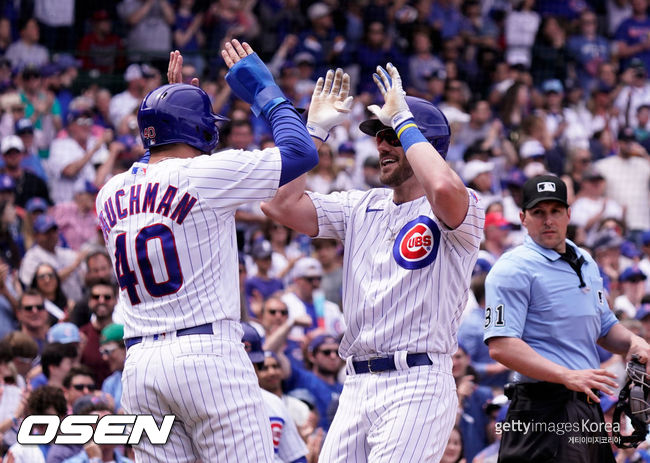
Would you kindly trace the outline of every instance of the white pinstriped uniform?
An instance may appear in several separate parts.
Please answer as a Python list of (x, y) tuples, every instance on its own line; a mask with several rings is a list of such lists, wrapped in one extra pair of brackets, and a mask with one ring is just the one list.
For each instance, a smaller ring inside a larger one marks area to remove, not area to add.
[(307, 455), (307, 448), (297, 429), (297, 428), (281, 398), (268, 391), (261, 389), (262, 396), (266, 410), (270, 420), (271, 429), (275, 454), (275, 461), (279, 463), (287, 463), (295, 461), (299, 458)]
[[(249, 201), (267, 200), (273, 197), (279, 185), (281, 158), (277, 147), (261, 151), (230, 150), (189, 159), (170, 158), (150, 165), (136, 163), (132, 169), (111, 179), (98, 194), (96, 205), (104, 235), (121, 287), (118, 305), (125, 321), (125, 338), (143, 336), (144, 341), (129, 348), (123, 376), (125, 409), (130, 413), (152, 413), (158, 417), (168, 413), (176, 415), (178, 424), (174, 426), (170, 440), (163, 449), (142, 443), (136, 450), (139, 461), (175, 461), (264, 462), (273, 460), (271, 437), (256, 377), (241, 340), (237, 253), (234, 212), (238, 206)], [(200, 334), (176, 337), (175, 330), (209, 324), (213, 325), (214, 335)]]
[[(352, 191), (325, 195), (309, 193), (317, 211), (320, 236), (341, 239), (345, 245), (343, 303), (346, 328), (340, 347), (340, 355), (348, 361), (348, 372), (338, 410), (321, 453), (320, 462), (431, 462), (439, 460), (454, 422), (457, 402), (451, 368), (451, 356), (457, 348), (456, 330), (468, 296), (470, 278), (482, 236), (484, 212), (473, 192), (469, 191), (469, 210), (462, 224), (454, 230), (449, 230), (436, 218), (426, 197), (398, 205), (394, 204), (392, 189), (374, 189), (366, 192)], [(379, 374), (354, 374), (350, 361), (394, 354), (398, 370)], [(409, 368), (406, 364), (406, 353), (429, 353), (433, 365)]]

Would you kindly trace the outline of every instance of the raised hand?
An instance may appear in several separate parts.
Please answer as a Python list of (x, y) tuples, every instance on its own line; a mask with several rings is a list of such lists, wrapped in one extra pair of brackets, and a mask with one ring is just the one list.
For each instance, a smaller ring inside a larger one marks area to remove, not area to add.
[(238, 62), (245, 57), (254, 53), (252, 49), (249, 44), (245, 42), (242, 44), (236, 39), (234, 39), (229, 42), (225, 42), (224, 48), (221, 52), (223, 58), (225, 62), (229, 69), (231, 68)]
[(340, 68), (335, 71), (329, 69), (324, 80), (321, 76), (317, 82), (312, 97), (309, 109), (307, 127), (310, 135), (324, 141), (328, 136), (329, 131), (335, 126), (340, 124), (346, 120), (352, 105), (353, 97), (349, 96), (350, 84), (350, 76)]
[[(183, 58), (179, 50), (174, 51), (170, 52), (170, 58), (168, 66), (167, 75), (169, 85), (170, 84), (183, 83), (182, 70), (183, 62)], [(191, 85), (199, 87), (199, 79), (195, 77), (191, 81)]]
[(374, 114), (385, 125), (395, 128), (405, 120), (413, 117), (406, 102), (405, 98), (406, 94), (402, 87), (402, 82), (398, 70), (390, 63), (388, 63), (385, 70), (382, 66), (377, 66), (377, 73), (373, 73), (373, 79), (380, 91), (385, 101), (384, 105), (380, 108), (376, 105), (368, 106), (368, 110)]

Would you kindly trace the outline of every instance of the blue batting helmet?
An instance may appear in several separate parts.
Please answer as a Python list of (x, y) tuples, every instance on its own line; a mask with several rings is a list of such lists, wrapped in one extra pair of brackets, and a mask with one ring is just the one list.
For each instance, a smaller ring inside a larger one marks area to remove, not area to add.
[[(432, 144), (443, 158), (445, 158), (449, 147), (451, 133), (449, 123), (444, 114), (432, 103), (420, 98), (410, 96), (406, 96), (405, 99), (410, 110), (419, 129), (427, 140)], [(384, 125), (377, 119), (370, 119), (361, 123), (359, 127), (362, 132), (372, 136), (381, 130), (389, 127)]]
[(187, 144), (205, 153), (211, 153), (219, 141), (219, 133), (216, 122), (229, 120), (224, 117), (213, 113), (211, 102), (206, 92), (196, 86), (185, 84), (168, 84), (151, 91), (143, 100), (138, 111), (138, 122), (141, 136), (145, 149), (157, 146), (175, 143), (182, 143)]

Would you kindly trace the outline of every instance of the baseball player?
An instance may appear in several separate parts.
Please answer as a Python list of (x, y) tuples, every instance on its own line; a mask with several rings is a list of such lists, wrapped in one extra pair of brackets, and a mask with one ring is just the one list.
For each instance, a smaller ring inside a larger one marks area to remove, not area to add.
[(209, 96), (197, 86), (182, 84), (165, 85), (150, 92), (141, 103), (137, 117), (144, 146), (151, 153), (148, 162), (137, 162), (127, 171), (112, 178), (99, 192), (96, 205), (106, 244), (119, 282), (127, 355), (123, 373), (122, 405), (130, 414), (151, 414), (159, 421), (169, 413), (177, 417), (167, 444), (158, 448), (145, 441), (135, 448), (138, 461), (155, 462), (273, 462), (273, 447), (257, 379), (242, 344), (237, 268), (238, 264), (234, 214), (237, 207), (245, 202), (271, 199), (278, 187), (316, 166), (318, 154), (300, 117), (274, 82), (271, 74), (248, 44), (234, 40), (225, 44), (222, 54), (230, 70), (226, 78), (236, 95), (251, 104), (253, 112), (263, 115), (272, 127), (277, 147), (254, 151), (235, 150), (209, 155), (217, 145), (219, 134), (216, 123), (224, 118), (212, 112)]
[[(499, 454), (499, 462), (549, 462), (602, 463), (614, 461), (598, 397), (599, 390), (611, 395), (616, 387), (616, 375), (601, 368), (597, 345), (615, 353), (625, 355), (637, 354), (643, 364), (650, 358), (650, 347), (641, 337), (634, 335), (617, 321), (608, 305), (598, 267), (592, 257), (566, 238), (570, 215), (566, 184), (556, 176), (542, 175), (528, 180), (523, 186), (523, 209), (519, 217), (529, 233), (524, 243), (501, 257), (489, 272), (486, 280), (485, 339), (488, 344), (491, 357), (518, 373), (517, 382), (507, 393), (512, 399), (504, 425)], [(563, 426), (564, 432), (546, 431), (546, 427), (553, 424)]]
[[(359, 127), (363, 132), (376, 137), (380, 161), (380, 179), (388, 188), (327, 194), (304, 193), (304, 177), (283, 187), (272, 202), (263, 204), (263, 211), (276, 220), (307, 235), (341, 240), (345, 244), (343, 302), (346, 327), (338, 354), (347, 361), (347, 375), (336, 415), (326, 438), (319, 460), (324, 463), (357, 461), (388, 462), (405, 461), (438, 462), (443, 452), (456, 417), (457, 401), (451, 369), (451, 356), (457, 349), (456, 331), (467, 297), (470, 277), (482, 235), (484, 212), (476, 197), (444, 161), (451, 135), (449, 125), (443, 114), (432, 104), (420, 99), (405, 96), (397, 69), (389, 63), (386, 70), (380, 67), (374, 79), (385, 99), (383, 107), (368, 107), (379, 118), (363, 122)], [(319, 79), (310, 105), (308, 127), (313, 138), (324, 140), (331, 127), (345, 118), (345, 106), (328, 92), (323, 92), (323, 80)]]
[[(261, 389), (263, 400), (270, 423), (276, 461), (282, 463), (306, 463), (307, 448), (299, 433), (297, 428), (282, 400), (276, 395), (264, 389)], [(264, 365), (265, 354), (262, 348), (262, 339), (257, 330), (247, 323), (242, 323), (244, 334), (242, 338), (245, 348), (258, 376)]]

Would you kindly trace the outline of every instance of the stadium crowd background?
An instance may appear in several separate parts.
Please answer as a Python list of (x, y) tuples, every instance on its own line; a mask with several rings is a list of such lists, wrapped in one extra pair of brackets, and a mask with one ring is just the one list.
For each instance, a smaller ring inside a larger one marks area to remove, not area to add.
[[(226, 68), (217, 51), (232, 37), (249, 41), (275, 75), (280, 86), (297, 107), (307, 107), (316, 79), (331, 68), (342, 67), (351, 75), (355, 103), (348, 122), (336, 128), (319, 151), (320, 163), (308, 176), (308, 189), (325, 192), (381, 186), (375, 140), (359, 132), (357, 124), (370, 116), (365, 107), (381, 100), (371, 77), (377, 65), (392, 62), (399, 69), (408, 93), (437, 103), (453, 127), (448, 161), (487, 207), (485, 238), (472, 281), (470, 300), (461, 325), (453, 372), (460, 400), (457, 427), (443, 461), (494, 461), (499, 440), (493, 429), (505, 402), (501, 391), (511, 372), (491, 360), (482, 341), (484, 276), (502, 253), (522, 242), (525, 232), (520, 226), (521, 187), (527, 178), (547, 171), (562, 177), (568, 185), (572, 212), (570, 238), (590, 251), (600, 266), (610, 306), (626, 325), (650, 341), (650, 20), (647, 0), (496, 0), (344, 1), (300, 2), (296, 0), (140, 0), (77, 2), (70, 0), (0, 1), (0, 164), (0, 382), (0, 428), (4, 451), (13, 444), (22, 415), (30, 413), (120, 409), (120, 373), (125, 357), (113, 272), (95, 221), (94, 195), (113, 173), (123, 171), (143, 154), (136, 117), (139, 101), (149, 91), (166, 82), (165, 72), (170, 49), (179, 49), (184, 57), (183, 79), (199, 76), (217, 112), (232, 119), (221, 131), (220, 148), (262, 148), (272, 144), (269, 126), (233, 97), (224, 79)], [(252, 207), (237, 211), (242, 311), (266, 337), (267, 358), (260, 385), (283, 397), (310, 448), (310, 461), (315, 461), (322, 436), (332, 418), (341, 384), (343, 363), (335, 353), (344, 324), (341, 312), (341, 242), (296, 236)], [(61, 462), (82, 450), (51, 447), (46, 462)], [(603, 364), (623, 378), (625, 359), (603, 353)], [(617, 453), (619, 462), (648, 457), (643, 450)], [(611, 412), (615, 398), (606, 399), (604, 409)]]

